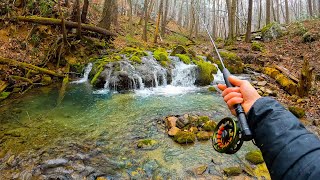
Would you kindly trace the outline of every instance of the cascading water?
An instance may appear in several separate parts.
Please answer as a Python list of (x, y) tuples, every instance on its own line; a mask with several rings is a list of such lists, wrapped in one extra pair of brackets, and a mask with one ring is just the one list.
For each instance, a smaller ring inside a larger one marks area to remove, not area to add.
[(91, 64), (90, 62), (86, 67), (84, 71), (84, 73), (83, 78), (80, 79), (76, 81), (72, 82), (73, 83), (78, 84), (83, 83), (88, 81), (88, 78), (93, 66), (92, 62)]
[(187, 65), (180, 61), (178, 57), (171, 57), (171, 59), (174, 63), (175, 65), (175, 69), (173, 69), (172, 74), (172, 85), (175, 86), (180, 86), (187, 87), (194, 86), (196, 79), (197, 70), (197, 66), (195, 65)]

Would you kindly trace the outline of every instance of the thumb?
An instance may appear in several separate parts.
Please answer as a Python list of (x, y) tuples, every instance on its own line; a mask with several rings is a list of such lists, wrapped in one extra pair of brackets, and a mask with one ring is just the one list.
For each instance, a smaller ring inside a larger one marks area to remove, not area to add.
[(244, 82), (244, 81), (237, 78), (233, 76), (230, 76), (228, 79), (232, 85), (240, 87)]

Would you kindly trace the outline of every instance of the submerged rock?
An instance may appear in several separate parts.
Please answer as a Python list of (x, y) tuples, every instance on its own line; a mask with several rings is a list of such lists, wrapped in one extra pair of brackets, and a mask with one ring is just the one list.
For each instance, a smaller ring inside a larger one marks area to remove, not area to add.
[(194, 143), (196, 138), (196, 135), (194, 133), (183, 131), (181, 131), (177, 133), (174, 137), (174, 139), (177, 143), (182, 144)]
[(253, 151), (252, 151), (246, 154), (245, 157), (246, 160), (253, 164), (260, 164), (264, 162), (264, 161), (261, 151), (257, 150)]
[(196, 136), (199, 141), (205, 141), (210, 139), (211, 138), (211, 134), (209, 132), (203, 131), (199, 131), (201, 132), (198, 132)]
[(193, 172), (197, 175), (201, 175), (207, 170), (208, 166), (207, 165), (203, 165), (201, 166), (200, 166), (194, 169)]
[(143, 140), (139, 140), (137, 146), (138, 148), (147, 149), (152, 149), (156, 148), (157, 143), (158, 145), (157, 141), (150, 139), (145, 139)]
[(242, 173), (242, 169), (239, 167), (230, 167), (228, 168), (224, 168), (223, 171), (227, 176), (237, 176), (241, 174)]
[(57, 167), (66, 165), (68, 162), (68, 160), (64, 159), (60, 158), (62, 159), (55, 159), (49, 160), (45, 162), (41, 166), (42, 169), (55, 168)]

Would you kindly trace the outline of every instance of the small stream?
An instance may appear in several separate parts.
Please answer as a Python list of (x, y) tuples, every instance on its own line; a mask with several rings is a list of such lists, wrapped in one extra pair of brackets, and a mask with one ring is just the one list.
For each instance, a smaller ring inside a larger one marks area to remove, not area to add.
[[(99, 177), (105, 177), (111, 179), (156, 179), (160, 177), (164, 179), (184, 179), (198, 176), (193, 173), (193, 169), (203, 165), (208, 167), (204, 176), (210, 178), (223, 176), (223, 167), (238, 166), (244, 158), (245, 153), (255, 148), (252, 143), (245, 143), (242, 149), (235, 155), (226, 155), (215, 152), (210, 141), (181, 146), (168, 137), (160, 122), (162, 118), (168, 115), (198, 114), (207, 115), (217, 121), (227, 116), (231, 116), (219, 93), (209, 93), (206, 88), (195, 87), (190, 81), (194, 81), (193, 74), (188, 72), (186, 77), (181, 77), (185, 69), (192, 68), (183, 65), (183, 69), (176, 69), (172, 84), (167, 85), (163, 83), (153, 88), (144, 88), (141, 84), (139, 89), (122, 94), (112, 92), (105, 88), (98, 91), (93, 89), (86, 80), (87, 76), (75, 83), (70, 84), (64, 98), (63, 102), (57, 107), (58, 91), (59, 87), (45, 87), (31, 90), (27, 95), (13, 104), (1, 108), (0, 126), (0, 179), (28, 179), (32, 177), (36, 179), (95, 179)], [(148, 150), (141, 150), (136, 147), (138, 140), (146, 138), (156, 140), (158, 144), (156, 148)]]

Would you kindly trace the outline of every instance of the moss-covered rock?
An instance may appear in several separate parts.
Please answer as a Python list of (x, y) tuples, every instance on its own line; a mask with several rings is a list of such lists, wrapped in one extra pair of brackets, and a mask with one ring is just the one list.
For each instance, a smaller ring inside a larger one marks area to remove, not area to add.
[(135, 62), (141, 64), (142, 62), (141, 58), (137, 56), (133, 55), (135, 56), (133, 56), (129, 59), (130, 61)]
[(253, 150), (255, 151), (252, 151), (246, 154), (245, 157), (246, 160), (253, 164), (260, 164), (264, 162), (264, 161), (261, 151), (257, 150)]
[(217, 92), (217, 89), (215, 87), (211, 86), (208, 88), (208, 91), (213, 92)]
[(177, 143), (181, 144), (194, 143), (196, 138), (196, 135), (193, 133), (191, 132), (182, 131), (178, 132), (174, 137), (174, 139)]
[(154, 51), (153, 55), (156, 60), (159, 61), (169, 61), (168, 54), (166, 50), (162, 48), (158, 48), (158, 49)]
[(157, 143), (157, 141), (150, 139), (146, 139), (142, 140), (139, 140), (137, 144), (137, 147), (140, 148), (150, 148), (154, 147)]
[(206, 131), (213, 131), (214, 130), (216, 126), (216, 122), (215, 122), (211, 120), (209, 121), (208, 121), (204, 124), (203, 129)]
[(197, 125), (201, 125), (206, 123), (206, 122), (210, 121), (210, 118), (207, 116), (200, 116), (197, 121)]
[(184, 54), (176, 54), (175, 56), (179, 57), (179, 58), (182, 62), (186, 64), (190, 64), (191, 63), (191, 59), (188, 55)]
[(192, 61), (198, 66), (199, 72), (199, 76), (197, 77), (196, 84), (202, 86), (210, 85), (210, 84), (214, 79), (213, 73), (214, 74), (216, 74), (218, 70), (214, 65), (209, 62), (207, 62), (202, 60), (200, 61)]
[(228, 176), (237, 176), (241, 174), (242, 173), (242, 169), (239, 167), (228, 167), (230, 168), (225, 168), (223, 169), (224, 173)]
[(104, 69), (103, 67), (100, 67), (98, 71), (94, 76), (91, 81), (91, 84), (94, 85), (96, 84), (98, 78)]
[(5, 99), (9, 97), (11, 93), (12, 92), (3, 92), (1, 93), (0, 94), (0, 101)]
[(275, 79), (275, 78), (279, 73), (280, 75), (280, 72), (274, 68), (267, 67), (263, 69), (263, 72), (269, 76)]
[(258, 51), (262, 52), (264, 49), (264, 45), (258, 42), (254, 41), (251, 45), (252, 50), (254, 51)]
[(210, 139), (211, 138), (211, 134), (208, 132), (205, 131), (201, 131), (197, 133), (196, 136), (199, 141), (205, 141)]
[(178, 46), (174, 48), (174, 49), (170, 55), (172, 56), (176, 56), (178, 54), (186, 54), (187, 53), (187, 49), (184, 47), (180, 45), (178, 45)]
[(289, 107), (289, 111), (294, 114), (297, 118), (302, 118), (305, 114), (305, 110), (299, 107), (294, 106), (290, 106), (292, 107)]
[(318, 32), (309, 32), (311, 31), (307, 32), (303, 35), (303, 41), (304, 43), (308, 43), (316, 41), (320, 39), (320, 33)]
[(282, 36), (283, 36), (284, 32), (284, 28), (279, 24), (275, 22), (274, 22), (272, 23), (271, 23), (267, 25), (261, 29), (262, 37), (264, 41), (268, 42), (272, 40), (276, 39)]
[[(244, 65), (240, 57), (238, 56), (234, 53), (227, 51), (221, 51), (220, 54), (224, 61), (226, 67), (230, 72), (230, 73), (234, 74), (238, 74), (243, 73), (244, 69)], [(218, 66), (221, 70), (222, 69), (222, 65), (220, 61), (219, 60), (215, 60), (215, 62)]]

